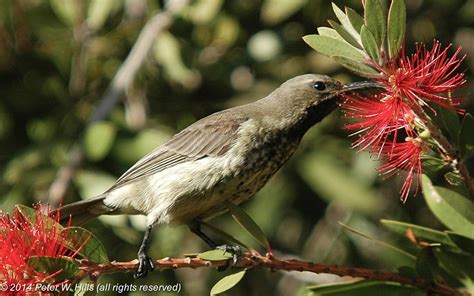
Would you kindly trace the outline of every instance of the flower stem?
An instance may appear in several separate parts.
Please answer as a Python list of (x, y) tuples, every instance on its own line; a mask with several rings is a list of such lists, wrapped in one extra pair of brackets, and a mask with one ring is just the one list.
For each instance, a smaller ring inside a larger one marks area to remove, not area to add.
[(468, 190), (469, 196), (472, 199), (474, 199), (474, 181), (471, 176), (467, 168), (461, 159), (458, 152), (449, 141), (445, 137), (437, 126), (433, 124), (431, 118), (427, 115), (423, 109), (419, 108), (414, 108), (414, 111), (416, 114), (425, 125), (426, 128), (429, 132), (432, 138), (436, 144), (439, 151), (452, 168), (454, 172), (460, 174)]

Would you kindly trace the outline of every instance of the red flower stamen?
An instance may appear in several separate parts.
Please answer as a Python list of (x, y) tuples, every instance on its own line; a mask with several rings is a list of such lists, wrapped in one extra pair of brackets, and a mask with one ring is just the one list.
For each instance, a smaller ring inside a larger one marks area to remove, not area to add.
[[(414, 181), (419, 179), (422, 167), (421, 158), (424, 149), (430, 149), (429, 145), (421, 140), (418, 133), (423, 130), (425, 125), (417, 115), (425, 108), (435, 111), (429, 103), (437, 104), (442, 107), (456, 110), (461, 113), (459, 106), (459, 101), (451, 96), (453, 92), (463, 85), (466, 81), (463, 73), (456, 73), (466, 55), (460, 56), (461, 49), (459, 47), (452, 56), (447, 56), (451, 45), (443, 49), (438, 41), (435, 41), (430, 51), (422, 44), (417, 45), (415, 54), (407, 56), (403, 47), (398, 58), (390, 61), (378, 70), (385, 75), (377, 80), (386, 85), (387, 90), (380, 94), (364, 97), (353, 94), (346, 94), (346, 99), (342, 106), (345, 110), (346, 117), (358, 121), (346, 125), (346, 129), (357, 130), (352, 135), (358, 135), (352, 146), (362, 150), (367, 150), (385, 163), (378, 168), (383, 175), (390, 176), (401, 171), (406, 171), (407, 175), (400, 192), (402, 200), (406, 200)], [(401, 137), (406, 137), (405, 141), (399, 141)]]
[[(60, 216), (52, 217), (50, 207), (42, 208), (36, 206), (35, 215), (32, 217), (23, 213), (16, 207), (12, 216), (0, 212), (0, 280), (9, 287), (13, 284), (17, 284), (26, 286), (47, 281), (58, 275), (62, 270), (49, 274), (38, 272), (29, 265), (28, 261), (32, 256), (45, 257), (64, 257), (75, 258), (91, 237), (74, 237), (69, 233), (69, 229), (61, 227), (58, 223)], [(27, 291), (14, 291), (12, 295), (19, 295), (31, 293)]]
[(400, 191), (400, 197), (404, 203), (407, 199), (414, 180), (418, 181), (422, 170), (421, 156), (423, 151), (422, 145), (423, 141), (419, 138), (415, 138), (407, 137), (405, 142), (400, 143), (396, 142), (389, 146), (385, 146), (382, 153), (384, 160), (384, 164), (377, 169), (384, 175), (389, 176), (396, 174), (400, 171), (405, 171), (407, 174), (403, 185)]
[(457, 48), (453, 56), (448, 57), (448, 51), (452, 45), (450, 45), (442, 50), (440, 42), (435, 41), (431, 50), (427, 50), (425, 44), (417, 44), (416, 51), (412, 56), (406, 56), (404, 48), (402, 49), (400, 57), (396, 60), (392, 61), (388, 64), (388, 79), (382, 79), (381, 82), (387, 85), (393, 94), (402, 94), (412, 108), (419, 108), (427, 105), (431, 102), (446, 108), (455, 109), (459, 106), (458, 100), (445, 96), (445, 94), (453, 92), (465, 83), (464, 73), (455, 73), (459, 68), (466, 55), (460, 57), (461, 47)]

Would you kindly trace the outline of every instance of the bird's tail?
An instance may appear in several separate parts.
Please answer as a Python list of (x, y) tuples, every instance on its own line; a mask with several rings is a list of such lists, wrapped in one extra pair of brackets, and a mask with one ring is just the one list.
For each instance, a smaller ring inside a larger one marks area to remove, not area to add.
[(94, 218), (104, 214), (113, 214), (116, 210), (107, 206), (103, 202), (106, 196), (105, 194), (92, 198), (88, 199), (65, 205), (55, 211), (60, 213), (60, 223), (65, 224), (69, 223), (72, 225), (80, 225), (85, 223)]

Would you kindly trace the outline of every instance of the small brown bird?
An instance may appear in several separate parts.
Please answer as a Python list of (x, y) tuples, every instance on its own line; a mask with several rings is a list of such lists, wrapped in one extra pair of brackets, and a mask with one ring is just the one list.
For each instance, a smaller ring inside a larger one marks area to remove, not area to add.
[(337, 99), (343, 92), (380, 87), (376, 82), (361, 82), (345, 85), (325, 75), (306, 74), (288, 80), (267, 96), (252, 103), (217, 112), (196, 122), (185, 129), (141, 159), (120, 177), (112, 187), (100, 196), (63, 206), (60, 210), (62, 217), (67, 220), (72, 216), (72, 224), (81, 224), (99, 215), (126, 214), (146, 214), (147, 226), (138, 254), (139, 264), (135, 277), (143, 277), (154, 267), (151, 259), (147, 254), (148, 241), (153, 226), (159, 224), (185, 224), (211, 246), (216, 247), (215, 243), (200, 230), (200, 221), (213, 217), (226, 211), (226, 201), (239, 204), (247, 200), (263, 187), (268, 180), (293, 154), (305, 132), (337, 107)]

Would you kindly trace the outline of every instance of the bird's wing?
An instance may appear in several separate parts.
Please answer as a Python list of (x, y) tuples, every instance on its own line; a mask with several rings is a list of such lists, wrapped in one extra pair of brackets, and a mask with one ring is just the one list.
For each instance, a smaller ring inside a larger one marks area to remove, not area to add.
[(111, 189), (116, 188), (143, 177), (151, 175), (181, 163), (210, 156), (217, 156), (222, 155), (228, 151), (237, 136), (238, 127), (247, 119), (232, 113), (223, 112), (219, 112), (203, 119), (197, 122), (185, 129), (141, 159), (122, 175)]

